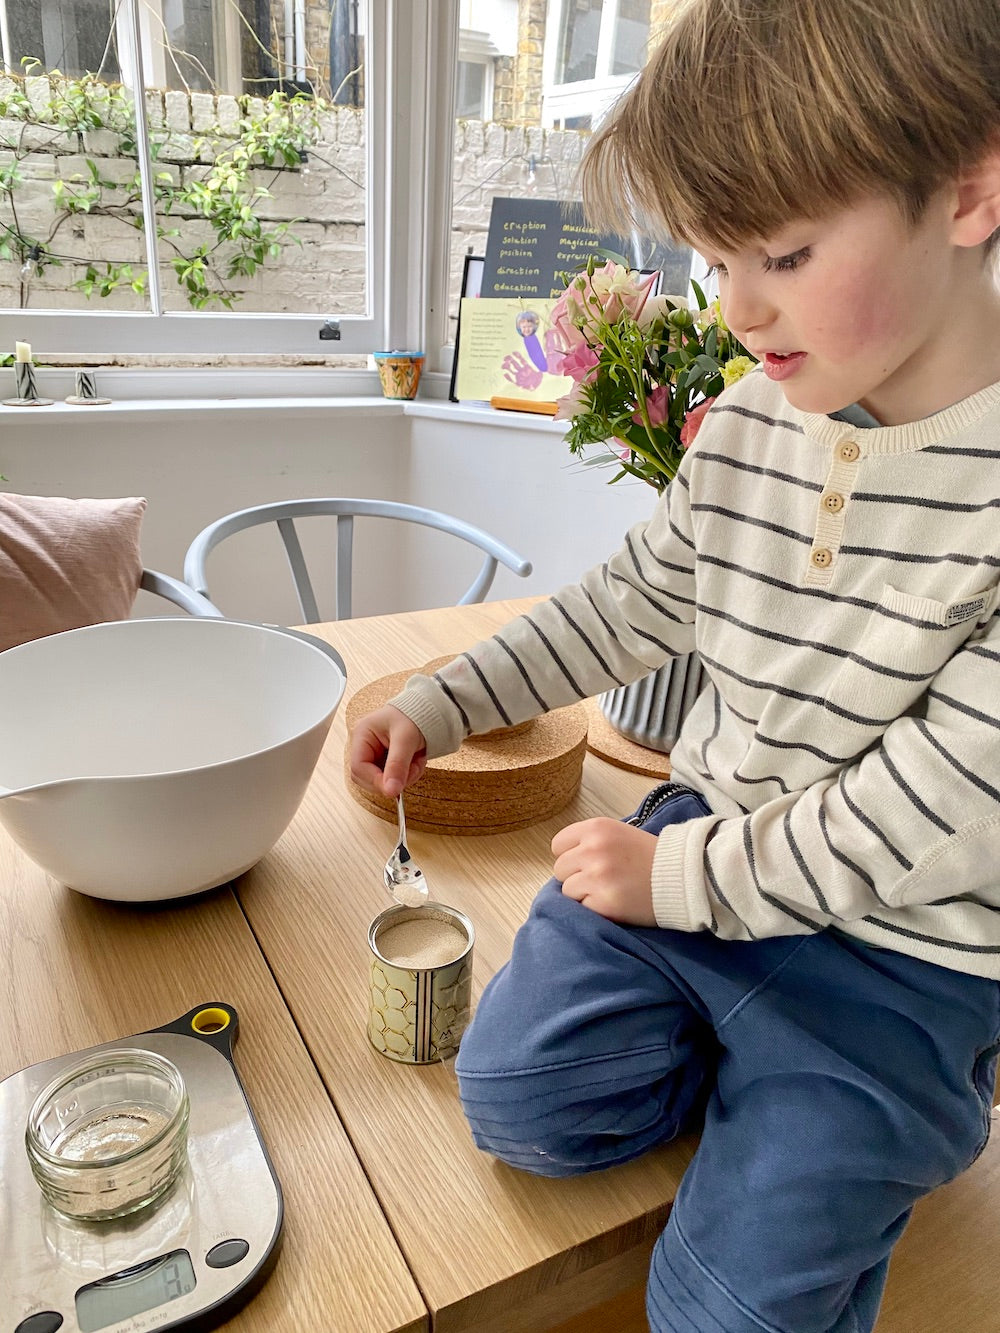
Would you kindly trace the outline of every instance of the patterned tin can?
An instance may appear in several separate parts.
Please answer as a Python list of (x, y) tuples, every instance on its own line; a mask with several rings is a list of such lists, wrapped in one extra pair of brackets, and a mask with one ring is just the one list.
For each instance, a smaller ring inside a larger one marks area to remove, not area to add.
[(455, 1054), (470, 1014), (473, 946), (475, 935), (472, 923), (462, 912), (434, 902), (418, 907), (393, 906), (380, 914), (369, 926), (370, 965), (369, 1038), (376, 1049), (387, 1057), (405, 1063), (432, 1063)]

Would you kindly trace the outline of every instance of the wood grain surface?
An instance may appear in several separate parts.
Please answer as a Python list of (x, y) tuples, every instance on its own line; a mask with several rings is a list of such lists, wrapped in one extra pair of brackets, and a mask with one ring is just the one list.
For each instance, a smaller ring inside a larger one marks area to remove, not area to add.
[[(53, 882), (0, 833), (0, 1080), (29, 1064), (162, 1025), (208, 999), (232, 1003), (241, 1017), (236, 1062), (285, 1193), (285, 1236), (276, 1269), (262, 1290), (223, 1328), (244, 1333), (459, 1333), (535, 1333), (558, 1329), (565, 1333), (636, 1333), (644, 1326), (641, 1289), (647, 1258), (696, 1143), (689, 1137), (621, 1168), (574, 1180), (547, 1180), (512, 1171), (475, 1150), (461, 1114), (451, 1066), (401, 1066), (377, 1054), (367, 1041), (368, 922), (388, 905), (380, 869), (394, 842), (392, 829), (349, 797), (344, 782), (345, 709), (341, 709), (302, 807), (277, 847), (235, 886), (174, 904), (130, 907), (85, 898)], [(991, 1262), (1000, 1245), (1000, 1145), (997, 1141), (961, 1179), (921, 1203), (894, 1256), (877, 1333), (994, 1333), (1000, 1326)], [(652, 781), (587, 756), (580, 792), (560, 815), (516, 833), (469, 839), (422, 833), (410, 840), (435, 898), (467, 912), (477, 928), (473, 997), (509, 956), (513, 935), (551, 867), (549, 842), (557, 829), (578, 818), (631, 811)], [(531, 603), (525, 600), (312, 627), (342, 652), (348, 668), (348, 691), (409, 663), (460, 651)]]
[[(634, 1267), (615, 1279), (616, 1263), (658, 1235), (695, 1142), (688, 1138), (621, 1168), (577, 1179), (547, 1180), (514, 1171), (475, 1150), (459, 1106), (451, 1067), (399, 1065), (378, 1054), (367, 1041), (368, 924), (388, 904), (381, 868), (394, 843), (394, 830), (349, 797), (342, 768), (346, 709), (341, 709), (300, 812), (275, 850), (237, 884), (238, 895), (362, 1161), (440, 1333), (489, 1328), (502, 1316), (505, 1333), (544, 1329), (636, 1282)], [(520, 832), (470, 839), (420, 832), (408, 841), (425, 873), (432, 898), (463, 910), (476, 926), (474, 998), (509, 955), (512, 939), (535, 893), (551, 872), (550, 840), (559, 827), (594, 814), (627, 815), (650, 786), (650, 781), (587, 756), (580, 792), (561, 814)], [(344, 655), (349, 692), (406, 664), (456, 652), (496, 629), (528, 602), (500, 603), (345, 622), (318, 629)], [(599, 1294), (587, 1277), (603, 1267), (606, 1278)]]
[(32, 864), (0, 829), (0, 1080), (31, 1064), (162, 1025), (211, 999), (233, 1005), (241, 1023), (234, 1057), (284, 1193), (285, 1219), (281, 1252), (271, 1277), (247, 1306), (223, 1327), (244, 1333), (387, 1333), (416, 1333), (429, 1327), (426, 1309), (360, 1165), (232, 892), (227, 888), (170, 905), (130, 907), (91, 899), (64, 888)]

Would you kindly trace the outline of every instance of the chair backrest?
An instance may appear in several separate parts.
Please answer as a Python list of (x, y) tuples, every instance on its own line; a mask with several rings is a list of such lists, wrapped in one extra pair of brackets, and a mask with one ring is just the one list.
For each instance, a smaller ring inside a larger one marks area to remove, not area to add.
[(456, 604), (465, 604), (483, 601), (492, 584), (499, 562), (522, 578), (531, 574), (532, 564), (489, 533), (448, 514), (400, 502), (352, 498), (312, 498), (253, 506), (220, 518), (201, 531), (188, 548), (184, 563), (184, 581), (203, 596), (208, 597), (207, 556), (219, 543), (236, 532), (265, 523), (276, 522), (285, 547), (304, 623), (318, 623), (321, 618), (295, 524), (295, 519), (324, 515), (336, 517), (336, 562), (335, 619), (349, 619), (352, 614), (352, 573), (353, 521), (356, 516), (395, 519), (434, 528), (460, 538), (484, 551), (484, 559), (477, 575)]
[(186, 584), (170, 576), (155, 570), (143, 568), (140, 579), (140, 589), (159, 596), (173, 603), (191, 615), (202, 618), (224, 618), (222, 612), (210, 602), (208, 598), (195, 591)]

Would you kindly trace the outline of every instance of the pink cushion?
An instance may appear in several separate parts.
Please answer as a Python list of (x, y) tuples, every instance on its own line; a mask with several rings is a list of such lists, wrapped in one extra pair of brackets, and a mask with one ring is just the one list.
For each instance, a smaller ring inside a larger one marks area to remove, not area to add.
[(0, 498), (0, 651), (60, 631), (129, 617), (141, 579), (140, 528), (147, 501), (143, 498), (105, 499), (75, 499), (1, 493)]

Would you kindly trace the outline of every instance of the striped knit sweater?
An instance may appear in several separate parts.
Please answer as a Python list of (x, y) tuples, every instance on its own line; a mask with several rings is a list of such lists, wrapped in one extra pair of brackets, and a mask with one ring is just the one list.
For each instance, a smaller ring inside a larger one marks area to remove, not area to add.
[(673, 778), (703, 792), (713, 814), (661, 832), (654, 860), (653, 905), (659, 925), (742, 941), (836, 927), (859, 939), (974, 974), (1000, 976), (1000, 383), (922, 421), (860, 430), (837, 418), (801, 413), (757, 370), (725, 393), (709, 412), (674, 484), (611, 559), (429, 678), (414, 677), (394, 702), (421, 728), (431, 757), (457, 749), (464, 735), (519, 721), (640, 677), (669, 657), (698, 648), (710, 680), (686, 719), (672, 757)]

